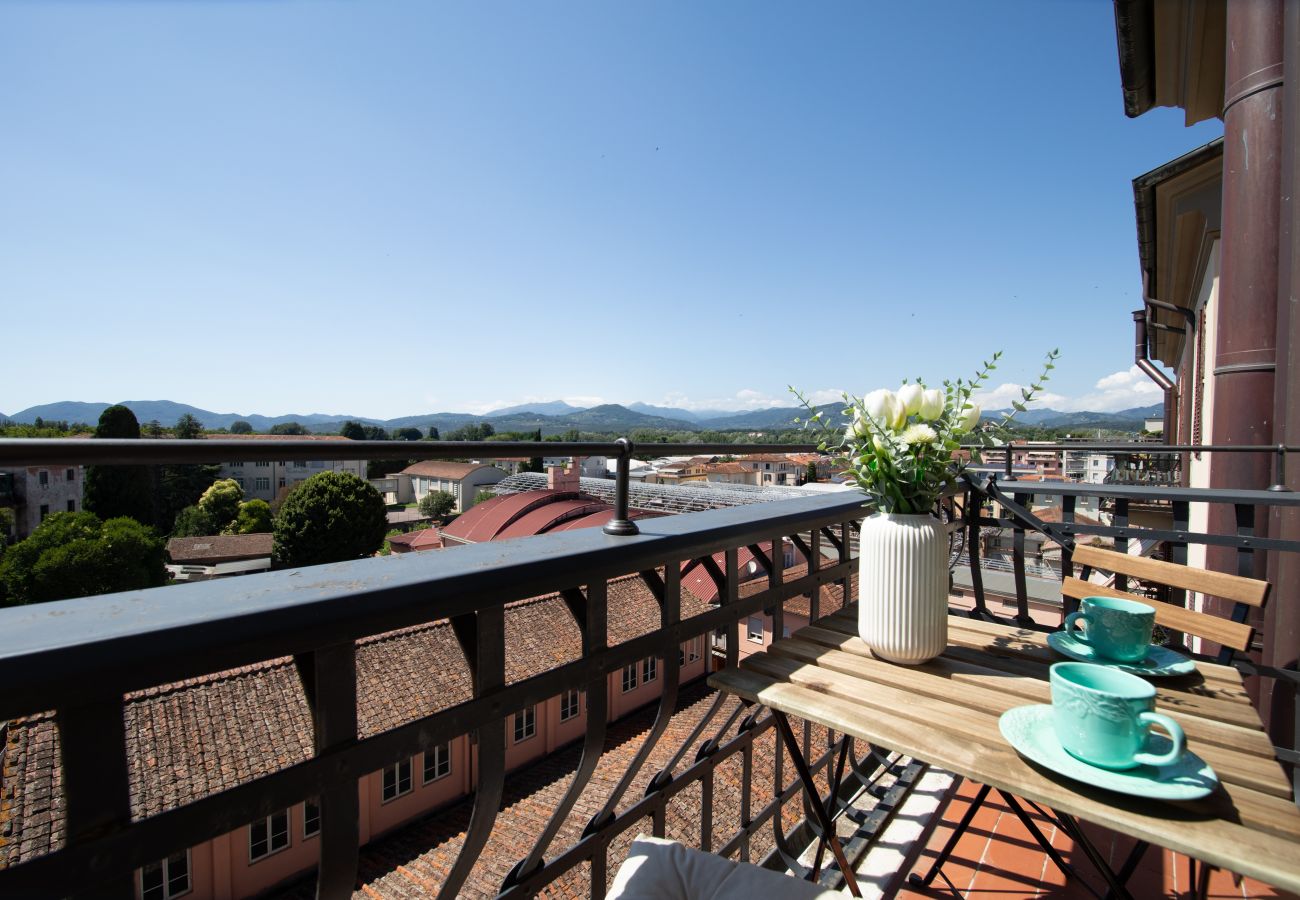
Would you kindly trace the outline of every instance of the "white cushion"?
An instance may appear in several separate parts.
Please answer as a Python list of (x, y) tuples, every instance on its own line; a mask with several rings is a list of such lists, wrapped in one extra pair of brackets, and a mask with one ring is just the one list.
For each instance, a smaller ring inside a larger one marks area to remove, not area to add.
[(779, 873), (746, 863), (735, 862), (713, 854), (685, 847), (676, 842), (639, 834), (632, 844), (627, 859), (619, 868), (607, 897), (611, 900), (752, 900), (756, 897), (789, 898), (796, 900), (842, 900), (842, 894)]

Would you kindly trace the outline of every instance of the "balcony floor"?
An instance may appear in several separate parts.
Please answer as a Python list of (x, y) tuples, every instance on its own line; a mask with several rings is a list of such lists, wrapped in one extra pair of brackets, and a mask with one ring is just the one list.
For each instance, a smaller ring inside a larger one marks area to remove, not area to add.
[[(979, 811), (942, 871), (952, 883), (951, 889), (940, 875), (927, 889), (901, 888), (895, 896), (910, 899), (953, 897), (953, 887), (962, 897), (995, 900), (1048, 897), (1064, 900), (1088, 900), (1094, 896), (1078, 883), (1068, 883), (1035, 842), (1021, 821), (993, 792)], [(1164, 849), (1158, 854), (1151, 848), (1127, 885), (1135, 898), (1179, 898), (1191, 896), (1187, 858)], [(950, 798), (939, 821), (909, 871), (926, 872), (978, 790), (978, 786), (964, 781)], [(1247, 878), (1236, 886), (1232, 874), (1215, 870), (1210, 877), (1209, 898), (1287, 898), (1297, 900), (1295, 895)], [(1035, 822), (1065, 859), (1099, 890), (1103, 883), (1074, 844), (1046, 820), (1034, 815)], [(1122, 864), (1134, 841), (1098, 826), (1084, 825), (1089, 837), (1115, 868)]]

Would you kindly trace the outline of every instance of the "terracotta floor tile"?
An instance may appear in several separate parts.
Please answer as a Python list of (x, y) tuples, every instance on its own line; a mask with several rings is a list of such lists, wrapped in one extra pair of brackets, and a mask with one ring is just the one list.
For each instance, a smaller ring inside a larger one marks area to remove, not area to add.
[[(1089, 900), (1092, 896), (1078, 880), (1067, 883), (1024, 825), (995, 792), (990, 794), (943, 870), (961, 895), (972, 900), (1029, 900), (1034, 897), (1055, 900)], [(1127, 885), (1137, 900), (1183, 900), (1190, 890), (1187, 857), (1159, 848), (1149, 848)], [(942, 814), (942, 821), (932, 832), (911, 871), (925, 873), (979, 789), (967, 782), (957, 789)], [(1214, 870), (1210, 883), (1210, 897), (1218, 900), (1300, 900), (1298, 896), (1246, 879), (1237, 887), (1230, 872)], [(1083, 851), (1050, 821), (1026, 807), (1031, 819), (1088, 884), (1100, 889), (1104, 883)], [(1113, 868), (1120, 868), (1134, 845), (1134, 840), (1097, 825), (1083, 823), (1084, 833)], [(928, 889), (905, 887), (896, 896), (916, 900), (952, 897), (952, 891), (939, 876)]]

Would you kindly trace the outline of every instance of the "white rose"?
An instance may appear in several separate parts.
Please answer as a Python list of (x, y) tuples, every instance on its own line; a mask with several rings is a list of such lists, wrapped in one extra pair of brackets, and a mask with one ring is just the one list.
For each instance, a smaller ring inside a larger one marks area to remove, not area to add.
[(928, 389), (923, 392), (918, 413), (921, 419), (931, 421), (936, 420), (943, 414), (945, 399), (943, 392), (937, 389)]
[(918, 384), (905, 384), (897, 391), (897, 398), (904, 408), (904, 416), (916, 414), (919, 410), (922, 402), (923, 388)]
[(955, 430), (959, 433), (968, 432), (974, 428), (980, 419), (981, 411), (979, 404), (968, 404), (961, 414), (956, 424)]
[(906, 417), (906, 412), (894, 393), (886, 389), (880, 389), (869, 394), (863, 398), (862, 405), (868, 415), (881, 427), (892, 429), (897, 429)]

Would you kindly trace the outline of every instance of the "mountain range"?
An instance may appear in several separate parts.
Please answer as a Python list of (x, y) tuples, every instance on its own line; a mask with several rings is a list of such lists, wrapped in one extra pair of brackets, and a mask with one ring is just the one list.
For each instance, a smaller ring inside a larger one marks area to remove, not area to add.
[[(209, 429), (229, 428), (237, 420), (247, 421), (255, 431), (266, 431), (276, 424), (297, 422), (317, 433), (336, 433), (347, 419), (390, 428), (435, 426), (443, 433), (477, 422), (490, 422), (497, 432), (542, 430), (543, 434), (558, 434), (575, 428), (581, 431), (630, 431), (634, 429), (661, 429), (675, 431), (781, 430), (797, 427), (793, 420), (807, 416), (799, 407), (776, 407), (753, 411), (695, 411), (637, 403), (627, 405), (605, 404), (583, 409), (561, 401), (519, 404), (480, 415), (450, 412), (422, 414), (391, 419), (324, 413), (292, 414), (272, 417), (255, 414), (219, 413), (168, 400), (148, 401), (120, 401), (132, 410), (141, 422), (157, 421), (165, 426), (173, 426), (180, 416), (189, 413)], [(1063, 412), (1050, 409), (1033, 409), (1017, 417), (1020, 423), (1044, 427), (1139, 431), (1145, 418), (1160, 415), (1163, 408), (1158, 404), (1113, 412)], [(31, 407), (1, 418), (29, 425), (36, 420), (95, 423), (109, 403), (67, 401)], [(830, 416), (839, 416), (843, 405), (834, 403), (817, 408)], [(1002, 410), (991, 410), (985, 417), (998, 417)]]

